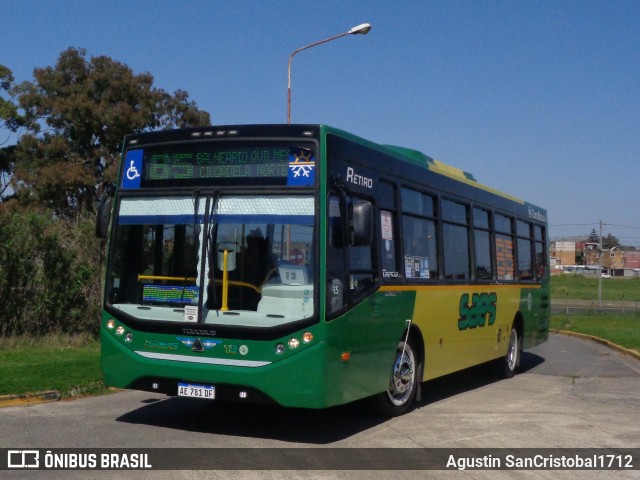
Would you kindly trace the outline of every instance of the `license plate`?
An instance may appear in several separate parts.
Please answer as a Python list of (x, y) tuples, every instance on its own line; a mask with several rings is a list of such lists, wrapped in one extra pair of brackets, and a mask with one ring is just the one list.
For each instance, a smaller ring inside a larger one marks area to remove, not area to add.
[(178, 383), (178, 396), (187, 397), (207, 399), (215, 399), (215, 387), (210, 385), (193, 384), (183, 383)]

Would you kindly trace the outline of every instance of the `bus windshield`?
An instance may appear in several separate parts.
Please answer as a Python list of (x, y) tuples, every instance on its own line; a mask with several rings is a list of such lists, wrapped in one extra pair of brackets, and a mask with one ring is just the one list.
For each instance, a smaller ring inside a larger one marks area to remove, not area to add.
[(312, 196), (288, 195), (276, 196), (216, 195), (180, 197), (125, 197), (120, 200), (112, 260), (108, 276), (108, 302), (114, 307), (141, 320), (161, 320), (177, 322), (202, 322), (214, 324), (257, 327), (275, 326), (310, 317), (314, 314), (314, 200)]

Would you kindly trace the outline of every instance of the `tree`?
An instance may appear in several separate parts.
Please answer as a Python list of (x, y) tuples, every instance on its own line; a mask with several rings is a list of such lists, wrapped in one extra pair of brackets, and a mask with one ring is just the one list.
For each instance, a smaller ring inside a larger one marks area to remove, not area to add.
[(59, 217), (54, 220), (45, 212), (29, 211), (23, 207), (20, 211), (0, 210), (0, 332), (0, 336), (53, 334), (60, 333), (97, 333), (100, 301), (100, 241), (94, 236), (94, 220), (89, 218), (80, 218), (78, 222)]
[(14, 164), (12, 160), (15, 150), (15, 146), (11, 146), (0, 150), (0, 199), (4, 195), (7, 190), (9, 186), (9, 181), (11, 177), (13, 170)]
[[(11, 132), (16, 132), (22, 124), (23, 120), (22, 116), (18, 114), (18, 109), (14, 101), (13, 91), (14, 89), (14, 78), (11, 70), (4, 65), (0, 65), (0, 129), (5, 129)], [(8, 140), (5, 138), (0, 138), (0, 145), (3, 145)], [(2, 98), (8, 95), (8, 99)]]
[(37, 204), (51, 209), (58, 215), (66, 216), (93, 211), (97, 196), (115, 182), (121, 142), (125, 134), (158, 129), (210, 125), (210, 115), (198, 108), (185, 91), (179, 89), (172, 95), (153, 86), (153, 77), (150, 73), (134, 74), (129, 67), (106, 56), (86, 58), (85, 49), (70, 48), (61, 53), (55, 66), (34, 69), (35, 82), (25, 82), (10, 89), (18, 101), (18, 108), (22, 113), (20, 117), (17, 110), (11, 114), (26, 130), (12, 152), (5, 149), (5, 161), (14, 164), (12, 184), (17, 200), (25, 204)]
[[(602, 249), (608, 250), (614, 247), (620, 247), (621, 245), (618, 238), (611, 234), (602, 237)], [(591, 232), (587, 240), (587, 243), (600, 244), (600, 237), (594, 228)]]
[[(84, 50), (71, 48), (61, 53), (55, 66), (34, 69), (34, 81), (15, 84), (11, 70), (0, 64), (0, 207), (0, 335), (97, 332), (100, 298), (100, 260), (104, 245), (94, 235), (95, 221), (91, 213), (98, 195), (115, 182), (122, 139), (125, 134), (157, 129), (205, 125), (210, 125), (210, 115), (199, 109), (184, 90), (178, 90), (172, 95), (153, 86), (153, 77), (148, 73), (134, 74), (130, 68), (105, 56), (87, 58)], [(13, 134), (18, 134), (18, 142), (7, 142)], [(7, 199), (7, 190), (14, 193)]]
[(606, 250), (608, 250), (614, 247), (620, 247), (620, 243), (618, 239), (618, 238), (611, 234), (608, 234), (602, 238), (602, 248)]
[[(14, 78), (11, 70), (0, 64), (0, 136), (0, 147), (5, 144), (10, 139), (11, 133), (15, 133), (21, 125), (21, 117), (18, 113), (17, 107), (11, 94), (14, 82)], [(15, 149), (13, 145), (0, 149), (0, 199), (7, 190), (14, 166), (13, 159), (13, 154)], [(3, 97), (8, 95), (8, 100)]]

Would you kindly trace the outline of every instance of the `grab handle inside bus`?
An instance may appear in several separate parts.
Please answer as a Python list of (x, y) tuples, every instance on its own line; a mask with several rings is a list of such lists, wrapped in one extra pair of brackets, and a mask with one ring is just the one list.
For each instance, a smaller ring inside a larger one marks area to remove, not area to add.
[[(223, 271), (226, 269), (228, 272), (236, 270), (236, 248), (234, 242), (223, 242), (217, 244), (217, 250), (218, 254), (217, 259), (217, 264), (218, 270)], [(226, 266), (224, 265), (226, 260)]]
[(228, 302), (228, 292), (229, 284), (228, 273), (236, 269), (236, 258), (235, 243), (231, 242), (226, 242), (217, 244), (218, 258), (218, 269), (223, 272), (222, 285), (222, 297), (220, 311), (229, 311)]

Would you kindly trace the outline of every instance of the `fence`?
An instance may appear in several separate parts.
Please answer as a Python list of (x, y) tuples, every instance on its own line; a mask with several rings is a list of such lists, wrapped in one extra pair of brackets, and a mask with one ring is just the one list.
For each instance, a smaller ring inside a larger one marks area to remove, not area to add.
[(552, 299), (551, 306), (552, 314), (565, 314), (582, 313), (591, 311), (595, 312), (628, 313), (636, 313), (640, 312), (640, 301), (631, 301), (623, 299), (619, 300), (603, 300), (599, 303), (598, 299), (586, 300), (556, 299)]

